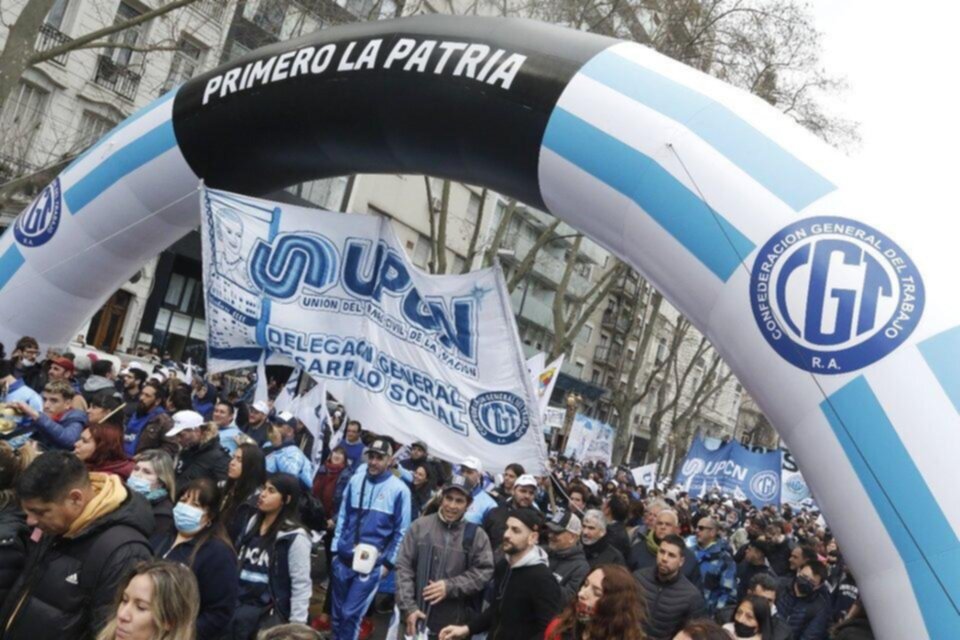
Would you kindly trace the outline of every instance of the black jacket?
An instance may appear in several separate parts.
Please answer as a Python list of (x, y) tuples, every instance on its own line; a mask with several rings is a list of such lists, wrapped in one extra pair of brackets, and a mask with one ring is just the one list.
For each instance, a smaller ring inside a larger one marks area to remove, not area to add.
[(215, 484), (226, 479), (229, 462), (229, 455), (222, 448), (218, 438), (214, 438), (192, 449), (185, 449), (181, 451), (176, 463), (175, 474), (175, 479), (177, 488), (184, 487), (194, 479), (205, 477), (210, 478)]
[(27, 550), (28, 530), (24, 515), (14, 501), (0, 512), (0, 604), (4, 600), (22, 572), (26, 560)]
[(618, 550), (625, 559), (630, 558), (630, 540), (623, 522), (615, 521), (607, 524), (607, 531), (606, 535), (609, 539), (612, 546)]
[(626, 561), (620, 552), (610, 544), (609, 535), (605, 535), (592, 545), (584, 545), (583, 549), (591, 570), (601, 565), (608, 564), (614, 564), (626, 567)]
[[(9, 621), (14, 611), (19, 611), (2, 636), (3, 640), (85, 640), (93, 636), (115, 613), (115, 600), (118, 587), (132, 565), (153, 557), (146, 537), (153, 528), (153, 518), (149, 504), (142, 496), (129, 492), (127, 498), (117, 509), (95, 521), (74, 538), (46, 536), (30, 552), (25, 570), (7, 598), (0, 620)], [(90, 566), (97, 566), (100, 570), (85, 584), (84, 576), (90, 573)], [(109, 549), (97, 549), (106, 545)]]
[(200, 607), (196, 625), (197, 631), (197, 640), (213, 640), (221, 637), (223, 631), (228, 628), (237, 605), (239, 588), (236, 553), (231, 547), (218, 538), (211, 538), (197, 550), (191, 565), (191, 557), (196, 547), (195, 540), (187, 541), (171, 549), (176, 538), (175, 532), (167, 536), (156, 548), (156, 557), (178, 562), (191, 568), (197, 579), (200, 598)]
[(488, 640), (541, 640), (548, 625), (562, 608), (560, 588), (547, 564), (546, 554), (538, 546), (512, 568), (505, 558), (494, 567), (494, 600), (486, 610), (468, 626), (472, 636), (486, 631)]
[(792, 581), (780, 587), (776, 600), (777, 616), (788, 624), (793, 632), (794, 640), (820, 640), (827, 637), (827, 632), (830, 621), (831, 609), (826, 589), (820, 587), (808, 596), (801, 598), (795, 594)]
[(561, 589), (562, 602), (564, 606), (576, 597), (581, 585), (589, 573), (591, 569), (581, 546), (577, 544), (570, 548), (560, 551), (548, 550), (549, 566)]
[(706, 606), (699, 589), (681, 574), (666, 582), (660, 580), (655, 567), (650, 567), (634, 573), (644, 595), (647, 608), (647, 615), (644, 627), (651, 640), (670, 640), (691, 620), (706, 616)]
[[(633, 572), (656, 566), (656, 556), (649, 551), (644, 536), (631, 546), (631, 554), (628, 560), (628, 568)], [(685, 546), (683, 550), (684, 562), (681, 568), (681, 574), (697, 587), (701, 587), (701, 577), (698, 560), (694, 552)]]
[(173, 513), (172, 515), (173, 504), (169, 496), (165, 496), (157, 500), (151, 500), (150, 503), (154, 518), (154, 526), (149, 538), (151, 541), (164, 538), (170, 533), (174, 531)]

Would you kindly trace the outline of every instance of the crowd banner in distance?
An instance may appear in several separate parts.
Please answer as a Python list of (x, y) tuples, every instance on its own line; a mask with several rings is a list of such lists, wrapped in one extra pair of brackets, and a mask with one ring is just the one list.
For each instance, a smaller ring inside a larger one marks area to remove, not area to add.
[(636, 268), (709, 338), (784, 439), (839, 541), (881, 639), (955, 638), (960, 623), (960, 509), (953, 466), (960, 451), (960, 301), (956, 294), (957, 240), (939, 210), (902, 209), (892, 205), (892, 189), (921, 190), (922, 184), (889, 184), (860, 175), (840, 155), (764, 101), (640, 45), (531, 21), (436, 15), (338, 26), (256, 50), (192, 80), (137, 112), (73, 162), (37, 196), (0, 240), (0, 341), (10, 344), (23, 334), (60, 344), (144, 263), (197, 225), (200, 206), (198, 183), (255, 197), (311, 179), (360, 173), (424, 174), (481, 185), (556, 215)]

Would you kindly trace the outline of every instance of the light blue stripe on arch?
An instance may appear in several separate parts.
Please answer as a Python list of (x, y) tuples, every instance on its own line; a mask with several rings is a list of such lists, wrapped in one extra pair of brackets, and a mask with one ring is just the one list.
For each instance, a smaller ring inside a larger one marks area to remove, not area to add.
[[(920, 472), (865, 378), (861, 375), (821, 402), (821, 408), (900, 555), (904, 563), (930, 639), (955, 638), (960, 625), (960, 611), (956, 608), (960, 600), (960, 541), (937, 502)], [(878, 476), (884, 479), (881, 487)]]
[(64, 194), (64, 200), (73, 215), (77, 214), (90, 202), (127, 175), (177, 145), (172, 120), (168, 120), (128, 144), (108, 157), (72, 186)]
[(584, 66), (581, 73), (687, 127), (768, 190), (797, 212), (837, 187), (831, 182), (776, 143), (728, 108), (701, 93), (607, 50), (599, 54)]
[(24, 263), (25, 259), (18, 246), (15, 243), (10, 245), (0, 258), (0, 290), (2, 290), (13, 277)]
[(70, 169), (88, 155), (94, 151), (120, 131), (138, 121), (158, 107), (176, 96), (180, 86), (170, 91), (159, 97), (121, 122), (116, 127), (109, 131), (95, 143), (89, 147), (72, 161), (66, 170)]
[(960, 413), (960, 327), (956, 327), (922, 341), (918, 346), (921, 353), (956, 410)]
[(543, 145), (635, 202), (662, 227), (722, 281), (726, 282), (755, 246), (751, 241), (651, 158), (561, 108), (557, 108), (551, 116), (544, 136)]

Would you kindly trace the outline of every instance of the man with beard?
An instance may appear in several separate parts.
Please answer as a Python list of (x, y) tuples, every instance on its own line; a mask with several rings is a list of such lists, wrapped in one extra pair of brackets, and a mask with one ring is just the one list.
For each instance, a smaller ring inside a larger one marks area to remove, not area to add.
[[(518, 510), (536, 510), (533, 504), (537, 489), (536, 479), (531, 474), (524, 474), (517, 479), (513, 487), (513, 496), (506, 505), (493, 508), (484, 516), (483, 527), (491, 541), (498, 541), (502, 540), (507, 527), (506, 520)], [(495, 548), (494, 556), (499, 559), (499, 549)]]
[(634, 573), (639, 583), (647, 604), (647, 617), (644, 623), (645, 631), (651, 640), (666, 640), (672, 638), (691, 620), (706, 616), (706, 608), (700, 590), (682, 575), (681, 568), (685, 561), (683, 551), (686, 543), (677, 535), (668, 535), (660, 542), (656, 565), (642, 569)]
[(709, 612), (712, 613), (736, 601), (736, 567), (725, 540), (719, 538), (719, 526), (717, 521), (710, 517), (703, 517), (697, 522), (696, 531), (697, 545), (694, 550), (699, 567), (703, 594)]
[(120, 374), (121, 394), (121, 398), (125, 404), (124, 411), (126, 421), (129, 421), (136, 411), (140, 400), (140, 395), (142, 387), (146, 380), (146, 372), (141, 369), (137, 369), (129, 367), (122, 370)]
[[(628, 564), (631, 571), (636, 571), (656, 564), (657, 554), (660, 542), (669, 535), (680, 535), (679, 519), (677, 512), (669, 508), (660, 508), (657, 513), (651, 529), (642, 537), (632, 545)], [(696, 557), (689, 548), (684, 547), (684, 562), (681, 570), (684, 576), (695, 585), (700, 586), (700, 573)]]
[(124, 451), (131, 456), (138, 452), (138, 447), (140, 443), (141, 435), (152, 423), (155, 430), (169, 424), (161, 425), (162, 417), (166, 415), (163, 405), (163, 390), (161, 385), (154, 381), (150, 381), (143, 385), (136, 408), (127, 423), (124, 436)]
[(262, 401), (257, 401), (250, 406), (249, 413), (249, 420), (246, 431), (246, 435), (254, 441), (258, 446), (262, 447), (267, 440), (267, 434), (270, 426), (267, 418), (269, 411), (267, 404)]
[(549, 568), (547, 555), (538, 544), (543, 521), (540, 512), (530, 509), (515, 510), (508, 518), (501, 545), (505, 557), (497, 563), (494, 573), (494, 601), (470, 625), (453, 625), (445, 627), (440, 634), (440, 640), (462, 640), (472, 635), (486, 633), (489, 640), (524, 640), (543, 637), (545, 629), (562, 607), (560, 587)]

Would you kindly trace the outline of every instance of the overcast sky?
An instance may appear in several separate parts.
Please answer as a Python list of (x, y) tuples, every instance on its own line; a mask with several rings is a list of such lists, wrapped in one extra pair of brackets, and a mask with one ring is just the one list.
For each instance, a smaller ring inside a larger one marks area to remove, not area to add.
[(900, 2), (855, 0), (815, 0), (813, 6), (817, 26), (825, 35), (823, 61), (828, 70), (846, 76), (851, 86), (840, 106), (847, 116), (860, 121), (863, 146), (852, 154), (859, 166), (889, 183), (904, 185), (926, 183), (922, 194), (911, 195), (956, 210), (954, 191), (960, 186), (960, 164), (957, 153), (960, 146), (960, 118), (957, 95), (960, 79), (956, 29), (960, 15), (960, 4), (946, 0), (922, 0), (905, 3)]

